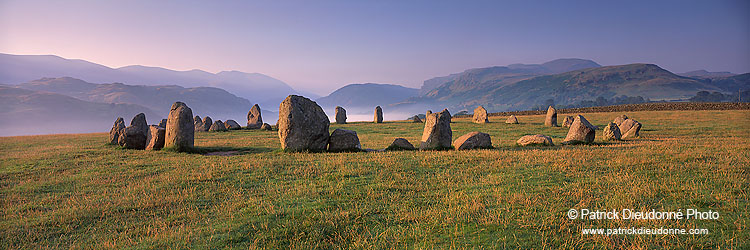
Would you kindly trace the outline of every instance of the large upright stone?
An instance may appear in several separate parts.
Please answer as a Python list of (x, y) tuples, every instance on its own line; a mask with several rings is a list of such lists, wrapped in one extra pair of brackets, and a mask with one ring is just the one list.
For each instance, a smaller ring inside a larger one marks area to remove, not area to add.
[(575, 118), (574, 116), (566, 116), (563, 121), (562, 126), (565, 127), (570, 127), (572, 124)]
[(226, 131), (228, 130), (225, 124), (221, 120), (217, 120), (210, 126), (209, 131), (212, 132)]
[(483, 106), (479, 105), (474, 111), (473, 117), (472, 121), (475, 123), (488, 123), (488, 115), (486, 110)]
[(112, 128), (109, 133), (109, 143), (114, 145), (118, 144), (118, 141), (120, 136), (124, 131), (125, 127), (124, 120), (122, 117), (118, 117), (114, 123)]
[(201, 117), (196, 115), (194, 118), (194, 131), (196, 132), (200, 132), (205, 131), (204, 129), (204, 125), (202, 120)]
[(519, 122), (515, 115), (511, 115), (510, 118), (509, 116), (505, 123), (508, 124), (519, 124)]
[(552, 106), (548, 106), (550, 107), (548, 108), (545, 120), (545, 126), (552, 127), (557, 127), (557, 115), (556, 108), (555, 110)]
[(258, 104), (255, 104), (250, 110), (248, 113), (247, 118), (247, 128), (250, 129), (260, 129), (263, 123), (261, 115), (261, 110)]
[(279, 110), (278, 133), (282, 149), (289, 151), (325, 151), (330, 137), (328, 130), (330, 122), (328, 117), (320, 106), (315, 102), (305, 97), (294, 95), (289, 95), (280, 105)]
[(338, 105), (335, 109), (335, 119), (337, 124), (346, 124), (347, 117), (345, 109), (339, 106)]
[(166, 129), (162, 127), (154, 125), (150, 125), (152, 126), (149, 126), (149, 132), (147, 138), (147, 145), (145, 149), (148, 150), (159, 150), (163, 148), (165, 144), (165, 137)]
[(620, 140), (622, 136), (622, 135), (617, 124), (613, 122), (611, 122), (604, 128), (602, 133), (603, 135), (603, 140), (611, 141), (614, 140)]
[(627, 119), (622, 122), (621, 127), (620, 125), (622, 135), (622, 139), (626, 139), (630, 138), (639, 137), (639, 132), (642, 126), (643, 125), (639, 122), (632, 119)]
[(563, 142), (563, 144), (584, 143), (590, 143), (594, 141), (595, 137), (595, 127), (591, 124), (581, 115), (577, 115), (574, 120), (570, 128), (566, 137)]
[(213, 125), (214, 121), (208, 116), (207, 116), (203, 118), (203, 126), (202, 131), (209, 131), (210, 127)]
[(442, 112), (431, 114), (426, 117), (425, 126), (421, 140), (420, 148), (421, 150), (436, 149), (445, 149), (451, 147), (452, 139), (452, 132), (450, 124), (451, 122), (451, 115), (446, 108)]
[(145, 149), (147, 142), (147, 136), (149, 127), (146, 121), (145, 114), (140, 113), (131, 120), (131, 125), (125, 128), (124, 131), (120, 137), (119, 144), (125, 148), (130, 149)]
[(375, 108), (374, 117), (374, 122), (377, 123), (382, 123), (383, 121), (383, 115), (382, 110), (380, 106), (378, 106)]
[(340, 129), (336, 129), (330, 135), (328, 147), (328, 151), (333, 152), (342, 152), (361, 151), (361, 145), (358, 137), (356, 132), (351, 130)]
[(225, 127), (229, 130), (238, 130), (242, 128), (236, 121), (229, 119), (231, 120), (228, 120), (224, 123)]
[(457, 150), (482, 149), (483, 148), (492, 148), (492, 144), (490, 135), (485, 133), (475, 131), (464, 135), (458, 138), (453, 144), (454, 148)]
[(193, 149), (194, 145), (194, 139), (195, 129), (192, 110), (184, 103), (180, 102), (175, 102), (171, 107), (167, 120), (164, 147), (174, 149), (178, 151), (189, 151)]

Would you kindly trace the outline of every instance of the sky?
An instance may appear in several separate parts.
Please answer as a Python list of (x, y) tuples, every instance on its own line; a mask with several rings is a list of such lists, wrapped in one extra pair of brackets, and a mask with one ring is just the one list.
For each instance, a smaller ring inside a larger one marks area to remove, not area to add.
[(512, 1), (245, 1), (70, 1), (0, 0), (0, 53), (29, 55), (56, 55), (71, 59), (82, 59), (112, 67), (135, 65), (155, 66), (178, 70), (200, 69), (215, 73), (226, 70), (262, 73), (281, 80), (297, 89), (325, 95), (346, 84), (371, 82), (397, 84), (417, 88), (427, 79), (473, 68), (520, 63), (541, 63), (560, 58), (585, 58), (606, 65), (637, 63), (653, 63), (676, 73), (700, 69), (741, 73), (750, 72), (750, 1)]

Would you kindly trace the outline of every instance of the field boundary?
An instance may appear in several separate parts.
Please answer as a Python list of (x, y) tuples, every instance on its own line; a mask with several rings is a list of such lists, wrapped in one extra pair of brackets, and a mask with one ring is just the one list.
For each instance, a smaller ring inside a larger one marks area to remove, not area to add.
[[(726, 102), (716, 103), (694, 102), (658, 102), (656, 103), (626, 104), (620, 105), (604, 106), (580, 108), (557, 109), (557, 114), (582, 113), (615, 112), (651, 111), (691, 110), (750, 110), (750, 103), (745, 102), (741, 103), (734, 103)], [(546, 110), (530, 110), (526, 111), (512, 111), (488, 113), (488, 116), (530, 115), (541, 115), (546, 114)], [(454, 117), (470, 117), (473, 115), (457, 115)]]

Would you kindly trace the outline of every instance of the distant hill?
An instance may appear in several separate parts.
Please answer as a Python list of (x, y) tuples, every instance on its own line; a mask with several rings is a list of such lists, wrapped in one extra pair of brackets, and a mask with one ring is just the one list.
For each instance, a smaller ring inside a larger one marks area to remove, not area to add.
[(709, 84), (714, 86), (720, 89), (724, 92), (735, 93), (740, 90), (750, 90), (750, 73), (746, 73), (744, 74), (736, 75), (728, 77), (717, 77), (704, 80)]
[(0, 136), (63, 133), (103, 132), (109, 130), (117, 117), (123, 117), (128, 125), (135, 114), (144, 112), (150, 125), (156, 123), (162, 118), (152, 110), (143, 106), (132, 104), (115, 104), (99, 103), (80, 100), (69, 96), (48, 92), (34, 91), (0, 84), (0, 116), (4, 118), (0, 120)]
[(244, 118), (252, 105), (248, 100), (236, 96), (222, 89), (211, 87), (184, 88), (176, 85), (162, 86), (129, 85), (120, 83), (102, 84), (96, 84), (69, 77), (60, 78), (44, 78), (17, 85), (18, 87), (31, 90), (51, 92), (65, 95), (89, 102), (137, 104), (148, 108), (161, 117), (166, 117), (172, 104), (176, 101), (185, 102), (192, 109), (194, 114), (203, 116), (208, 115), (218, 119), (235, 119)]
[[(419, 95), (428, 95), (428, 93), (446, 83), (451, 82), (463, 77), (465, 82), (467, 78), (478, 78), (474, 75), (480, 75), (486, 79), (474, 79), (483, 82), (491, 80), (496, 82), (503, 81), (515, 81), (541, 75), (556, 74), (580, 69), (602, 67), (594, 61), (583, 59), (568, 58), (570, 59), (559, 59), (540, 64), (513, 64), (506, 66), (497, 66), (493, 67), (469, 69), (461, 73), (457, 73), (446, 76), (429, 79), (425, 81), (420, 89)], [(485, 78), (489, 77), (493, 79)], [(447, 88), (451, 88), (449, 85)]]
[(345, 108), (365, 108), (369, 110), (379, 105), (384, 107), (389, 104), (399, 102), (418, 95), (418, 89), (404, 87), (399, 85), (389, 84), (363, 83), (365, 84), (350, 84), (338, 89), (327, 96), (319, 98), (315, 101), (320, 105), (327, 108), (337, 106), (341, 106)]
[[(434, 106), (436, 103), (454, 110), (470, 110), (477, 105), (483, 105), (491, 111), (518, 110), (528, 109), (551, 98), (557, 104), (570, 104), (585, 100), (593, 100), (599, 97), (609, 98), (622, 95), (633, 96), (640, 96), (654, 100), (667, 99), (678, 99), (693, 96), (699, 91), (725, 91), (726, 86), (748, 85), (747, 77), (738, 76), (718, 82), (679, 76), (652, 64), (631, 64), (582, 69), (558, 74), (529, 77), (521, 72), (505, 67), (498, 67), (470, 70), (421, 97), (409, 99), (408, 105), (424, 103)], [(534, 70), (527, 67), (521, 67), (526, 70)]]
[(178, 85), (184, 87), (219, 87), (234, 94), (265, 106), (277, 106), (287, 95), (299, 93), (284, 82), (259, 73), (247, 73), (236, 71), (224, 71), (214, 74), (200, 70), (178, 71), (155, 67), (150, 67), (137, 65), (118, 68), (112, 68), (82, 60), (73, 60), (51, 55), (13, 55), (0, 53), (0, 83), (11, 84), (18, 84), (46, 77), (71, 77), (85, 80), (96, 83), (106, 83), (119, 82), (142, 85)]
[(723, 71), (725, 72), (711, 72), (704, 70), (694, 70), (696, 71), (692, 71), (678, 74), (678, 75), (695, 78), (721, 78), (735, 76), (736, 74), (729, 72)]

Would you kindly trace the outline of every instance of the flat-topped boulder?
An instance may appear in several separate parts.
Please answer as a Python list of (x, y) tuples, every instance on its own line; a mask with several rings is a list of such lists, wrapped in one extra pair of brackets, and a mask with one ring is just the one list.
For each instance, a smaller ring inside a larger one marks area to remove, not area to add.
[(557, 114), (556, 109), (549, 105), (545, 119), (545, 126), (552, 127), (557, 127)]
[(488, 116), (487, 111), (484, 107), (480, 105), (475, 109), (473, 114), (472, 121), (475, 123), (488, 123)]
[(127, 149), (137, 149), (141, 150), (145, 149), (147, 143), (148, 127), (144, 113), (140, 113), (131, 120), (131, 125), (125, 128), (118, 141), (121, 146)]
[(552, 139), (548, 136), (540, 134), (535, 134), (537, 135), (527, 135), (523, 136), (516, 141), (517, 144), (521, 146), (538, 145), (543, 145), (552, 146), (554, 145)]
[(397, 138), (384, 150), (387, 151), (410, 150), (414, 150), (416, 149), (407, 139), (401, 138)]
[(210, 126), (209, 130), (210, 132), (214, 132), (227, 131), (226, 125), (221, 120), (217, 120)]
[(374, 116), (374, 122), (377, 123), (382, 123), (383, 121), (383, 115), (382, 108), (379, 106), (378, 105), (375, 109)]
[(570, 127), (572, 124), (575, 118), (574, 116), (565, 116), (564, 121), (563, 119), (562, 127)]
[(328, 131), (330, 122), (328, 117), (320, 106), (315, 102), (307, 98), (296, 95), (289, 95), (280, 105), (279, 110), (278, 133), (282, 148), (286, 151), (322, 151), (326, 150), (330, 136)]
[(229, 130), (238, 130), (242, 128), (236, 121), (229, 119), (231, 120), (228, 120), (224, 123), (225, 127)]
[(452, 132), (450, 124), (451, 122), (451, 114), (446, 108), (444, 110), (438, 113), (433, 113), (427, 116), (426, 119), (420, 146), (420, 150), (446, 149), (451, 147), (452, 139)]
[(125, 126), (124, 120), (122, 117), (118, 117), (114, 123), (109, 133), (109, 144), (117, 145), (120, 135), (124, 132)]
[(347, 118), (346, 111), (345, 109), (339, 106), (338, 105), (335, 109), (335, 120), (337, 124), (346, 124), (347, 122), (346, 123)]
[(360, 142), (356, 132), (351, 130), (339, 129), (335, 129), (331, 134), (329, 138), (328, 151), (333, 152), (356, 152), (362, 150)]
[(147, 138), (147, 145), (145, 149), (148, 150), (158, 150), (162, 149), (165, 145), (165, 139), (166, 129), (162, 127), (156, 125), (153, 125), (149, 126), (149, 132)]
[(492, 148), (491, 138), (489, 134), (475, 131), (476, 132), (471, 132), (464, 135), (460, 137), (455, 141), (454, 141), (453, 145), (456, 150), (462, 150), (479, 149)]
[(261, 114), (261, 110), (258, 104), (254, 104), (250, 110), (247, 115), (247, 128), (250, 129), (260, 129), (263, 123)]
[(194, 147), (195, 123), (192, 111), (185, 103), (179, 102), (175, 102), (171, 107), (167, 120), (166, 125), (164, 148), (172, 148), (178, 151), (191, 151)]
[(622, 136), (618, 126), (615, 122), (611, 122), (603, 129), (602, 134), (603, 136), (603, 140), (610, 141), (616, 140), (620, 140)]
[(510, 118), (509, 116), (505, 122), (507, 124), (519, 124), (519, 122), (516, 116), (515, 115), (511, 115)]
[(588, 143), (592, 143), (595, 138), (595, 132), (596, 128), (591, 124), (581, 115), (577, 115), (572, 123), (567, 135), (562, 144)]

